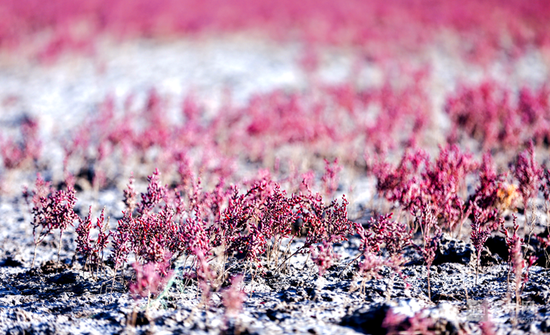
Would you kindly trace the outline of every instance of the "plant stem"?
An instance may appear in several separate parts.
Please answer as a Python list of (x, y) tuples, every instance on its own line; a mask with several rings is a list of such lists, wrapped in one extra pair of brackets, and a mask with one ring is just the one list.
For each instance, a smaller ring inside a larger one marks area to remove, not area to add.
[(61, 263), (60, 260), (60, 251), (62, 243), (62, 240), (63, 232), (61, 229), (60, 233), (60, 237), (58, 249), (58, 261), (59, 265)]
[(289, 259), (297, 254), (302, 250), (306, 247), (305, 246), (301, 246), (303, 247), (298, 248), (294, 253), (284, 259), (282, 263), (276, 268), (276, 271), (278, 271)]
[(34, 264), (36, 256), (37, 243), (35, 243), (33, 255), (33, 261), (32, 259), (31, 269), (34, 268)]
[(430, 302), (431, 300), (431, 293), (430, 276), (430, 269), (428, 265), (427, 272), (427, 279), (428, 291), (428, 295)]

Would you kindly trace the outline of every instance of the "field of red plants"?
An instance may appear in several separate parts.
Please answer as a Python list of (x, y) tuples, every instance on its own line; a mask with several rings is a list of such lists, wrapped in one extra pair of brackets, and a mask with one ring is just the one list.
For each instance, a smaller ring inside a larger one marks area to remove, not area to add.
[(514, 334), (550, 332), (550, 155), (550, 5), (543, 1), (449, 0), (332, 1), (102, 0), (70, 1), (0, 0), (0, 165), (0, 331), (9, 334), (139, 333), (254, 334), (314, 333), (331, 334)]

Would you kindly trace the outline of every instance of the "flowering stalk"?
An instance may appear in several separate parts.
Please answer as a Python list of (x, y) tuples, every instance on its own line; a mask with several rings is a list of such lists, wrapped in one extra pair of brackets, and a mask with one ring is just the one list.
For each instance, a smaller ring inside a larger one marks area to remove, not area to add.
[(525, 260), (523, 256), (522, 248), (523, 240), (517, 233), (519, 229), (519, 224), (517, 224), (517, 217), (513, 214), (513, 234), (510, 234), (508, 230), (502, 225), (501, 231), (505, 234), (505, 237), (509, 252), (509, 257), (508, 261), (509, 265), (509, 275), (512, 270), (514, 274), (515, 283), (516, 307), (517, 309), (520, 304), (520, 294), (522, 283), (522, 273), (525, 266)]
[(485, 243), (493, 230), (498, 229), (504, 222), (504, 218), (498, 218), (498, 210), (480, 209), (474, 202), (472, 205), (474, 209), (474, 218), (471, 225), (471, 232), (470, 237), (476, 251), (476, 278), (475, 283), (477, 287), (479, 268), (482, 250)]
[[(100, 216), (96, 221), (95, 228), (99, 231), (96, 240), (91, 240), (89, 236), (92, 228), (92, 222), (91, 207), (90, 205), (88, 216), (84, 219), (79, 218), (79, 225), (76, 229), (77, 237), (77, 247), (76, 251), (84, 257), (85, 261), (85, 267), (89, 265), (89, 261), (96, 269), (101, 264), (103, 256), (103, 251), (108, 243), (108, 239), (111, 233), (112, 232), (107, 232), (108, 224), (105, 219), (105, 207), (101, 212)], [(100, 254), (102, 255), (100, 259)]]
[(534, 146), (532, 142), (530, 142), (528, 148), (518, 156), (514, 171), (514, 175), (519, 182), (519, 191), (523, 199), (525, 218), (523, 232), (527, 235), (527, 221), (528, 223), (527, 215), (529, 208), (529, 200), (537, 196), (539, 181), (543, 172), (536, 162), (535, 157)]
[(424, 208), (415, 216), (415, 220), (420, 228), (422, 233), (423, 243), (423, 247), (417, 246), (417, 247), (424, 258), (426, 263), (427, 275), (428, 296), (431, 301), (430, 268), (435, 258), (437, 249), (441, 238), (441, 228), (438, 226), (437, 219), (430, 206)]

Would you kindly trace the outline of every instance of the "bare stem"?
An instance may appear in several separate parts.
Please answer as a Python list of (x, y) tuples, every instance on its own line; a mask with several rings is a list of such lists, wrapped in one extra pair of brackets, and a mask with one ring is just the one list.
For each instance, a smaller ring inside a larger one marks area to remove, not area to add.
[(36, 256), (37, 243), (35, 243), (33, 255), (32, 266), (31, 264), (31, 269), (34, 268), (34, 264)]
[(427, 271), (427, 278), (428, 294), (429, 299), (431, 302), (431, 292), (430, 275), (430, 270), (428, 266)]
[(62, 241), (63, 231), (62, 229), (60, 232), (60, 237), (58, 249), (58, 261), (59, 265), (61, 263), (60, 260), (60, 250), (62, 245)]
[(303, 246), (298, 249), (292, 254), (284, 259), (282, 263), (276, 268), (276, 271), (278, 271), (289, 259), (297, 254), (305, 248), (304, 246)]
[(340, 276), (341, 278), (341, 276), (348, 268), (350, 266), (356, 261), (364, 254), (362, 253), (361, 253), (357, 256), (351, 261), (347, 264), (345, 268), (341, 271)]

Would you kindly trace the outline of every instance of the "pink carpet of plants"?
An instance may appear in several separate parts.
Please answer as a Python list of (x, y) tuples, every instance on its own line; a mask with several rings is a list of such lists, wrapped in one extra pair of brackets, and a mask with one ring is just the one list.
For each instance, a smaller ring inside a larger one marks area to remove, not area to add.
[[(14, 282), (22, 278), (47, 278), (73, 273), (100, 286), (99, 293), (133, 297), (124, 318), (108, 333), (155, 332), (163, 327), (153, 313), (168, 306), (177, 290), (196, 287), (194, 305), (177, 328), (183, 333), (270, 333), (274, 330), (248, 328), (239, 314), (254, 311), (258, 297), (253, 285), (268, 278), (308, 272), (312, 290), (323, 290), (323, 279), (345, 284), (361, 303), (369, 301), (374, 284), (384, 281), (385, 292), (378, 298), (390, 306), (372, 327), (349, 322), (354, 307), (326, 322), (338, 327), (314, 331), (328, 333), (343, 330), (377, 334), (489, 334), (550, 332), (548, 278), (550, 242), (550, 71), (542, 74), (542, 83), (520, 79), (518, 63), (533, 55), (548, 69), (550, 62), (550, 3), (542, 0), (359, 1), (139, 0), (100, 0), (70, 1), (0, 0), (0, 64), (8, 70), (16, 61), (46, 68), (72, 57), (91, 61), (102, 55), (102, 45), (145, 40), (168, 44), (181, 40), (222, 40), (233, 36), (270, 42), (280, 49), (297, 42), (301, 51), (294, 61), (307, 82), (302, 88), (278, 88), (255, 92), (243, 103), (233, 101), (234, 89), (228, 84), (219, 106), (213, 109), (206, 98), (191, 91), (175, 96), (161, 92), (152, 82), (145, 96), (108, 94), (83, 117), (81, 124), (52, 133), (44, 132), (40, 110), (21, 111), (15, 121), (0, 129), (0, 189), (2, 202), (25, 211), (15, 224), (24, 226), (27, 253), (19, 255), (8, 247), (0, 253), (2, 284), (23, 292)], [(439, 282), (445, 278), (441, 247), (449, 239), (472, 250), (464, 269), (470, 279), (457, 295), (444, 297)], [(443, 87), (431, 58), (440, 52), (477, 71), (474, 80), (467, 73)], [(436, 316), (427, 312), (447, 300), (461, 311), (472, 309), (478, 314), (453, 329), (442, 329)], [(344, 81), (322, 80), (329, 50), (343, 50), (354, 60)], [(0, 323), (11, 320), (5, 333), (48, 333), (44, 329), (21, 325), (15, 308), (3, 300), (0, 304)], [(393, 288), (405, 291), (414, 286), (412, 298), (421, 301), (423, 308), (411, 314), (400, 314)], [(186, 326), (187, 319), (211, 311), (221, 311), (217, 324), (201, 329)], [(485, 296), (493, 268), (504, 293)], [(367, 68), (376, 68), (381, 79), (366, 86), (362, 75)], [(0, 112), (7, 111), (14, 96), (1, 96)], [(109, 191), (117, 196), (106, 205), (98, 206)], [(422, 273), (422, 278), (409, 278), (412, 270)], [(489, 243), (500, 240), (499, 252)]]

